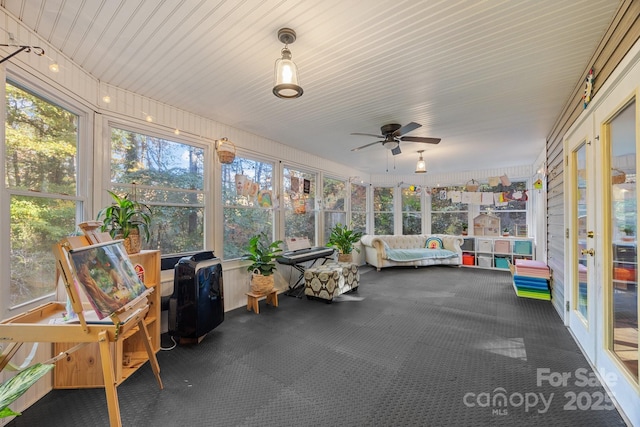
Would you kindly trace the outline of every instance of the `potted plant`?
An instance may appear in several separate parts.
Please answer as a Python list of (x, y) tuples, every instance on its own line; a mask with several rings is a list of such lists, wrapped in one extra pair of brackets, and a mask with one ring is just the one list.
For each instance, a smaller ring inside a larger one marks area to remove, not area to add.
[(149, 240), (149, 231), (151, 220), (151, 210), (147, 205), (130, 199), (128, 194), (121, 197), (112, 191), (108, 191), (113, 200), (112, 204), (102, 209), (98, 214), (97, 219), (104, 221), (100, 231), (108, 231), (112, 238), (117, 239), (122, 238), (124, 241), (125, 248), (129, 254), (134, 254), (140, 252), (141, 243), (140, 238), (140, 232), (144, 233), (145, 239)]
[(467, 236), (468, 234), (468, 225), (467, 223), (463, 223), (461, 226), (462, 230), (461, 234), (464, 236)]
[(280, 246), (283, 242), (279, 240), (268, 243), (269, 240), (267, 234), (263, 232), (250, 238), (248, 245), (246, 249), (248, 253), (241, 258), (251, 261), (246, 270), (251, 272), (251, 291), (255, 293), (261, 293), (265, 294), (271, 291), (274, 286), (274, 279), (273, 274), (276, 269), (276, 259), (282, 251)]
[(504, 227), (506, 228), (503, 228), (503, 236), (507, 237), (508, 236), (510, 235), (510, 232), (508, 227)]
[(337, 248), (339, 253), (338, 260), (340, 262), (352, 262), (353, 260), (352, 251), (355, 249), (359, 254), (360, 250), (358, 248), (354, 248), (354, 244), (360, 241), (363, 233), (351, 230), (345, 225), (338, 223), (331, 230), (330, 236), (326, 246)]
[(621, 231), (626, 235), (622, 239), (622, 240), (627, 241), (632, 241), (634, 240), (635, 230), (635, 226), (630, 224), (625, 224), (625, 225), (621, 227)]

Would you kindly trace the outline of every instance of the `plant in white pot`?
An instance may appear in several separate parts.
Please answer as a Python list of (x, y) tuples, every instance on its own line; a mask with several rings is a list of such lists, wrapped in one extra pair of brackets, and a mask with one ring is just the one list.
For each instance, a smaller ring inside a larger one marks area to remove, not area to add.
[(248, 245), (246, 248), (247, 254), (241, 258), (251, 261), (247, 268), (251, 274), (251, 291), (255, 293), (265, 294), (271, 291), (274, 286), (274, 273), (276, 269), (276, 259), (281, 254), (282, 250), (281, 246), (283, 242), (279, 239), (270, 243), (267, 234), (263, 232), (250, 238)]
[(98, 214), (97, 219), (103, 221), (101, 231), (108, 231), (112, 238), (117, 239), (124, 239), (124, 244), (128, 254), (133, 254), (140, 252), (141, 246), (140, 234), (143, 233), (146, 240), (149, 240), (149, 231), (151, 220), (151, 211), (148, 205), (130, 199), (128, 194), (121, 196), (111, 191), (108, 191), (113, 200), (112, 204), (102, 209)]
[(362, 233), (357, 231), (351, 230), (345, 225), (338, 223), (331, 230), (327, 246), (336, 248), (339, 252), (338, 259), (339, 262), (353, 262), (353, 257), (352, 252), (354, 250), (359, 253), (359, 249), (354, 247), (354, 244), (360, 241)]

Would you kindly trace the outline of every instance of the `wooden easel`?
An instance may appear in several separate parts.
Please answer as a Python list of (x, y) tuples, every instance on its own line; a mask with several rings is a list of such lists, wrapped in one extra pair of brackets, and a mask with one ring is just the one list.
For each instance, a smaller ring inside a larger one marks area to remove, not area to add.
[(87, 324), (82, 311), (88, 309), (82, 303), (74, 282), (68, 251), (78, 248), (111, 240), (107, 233), (97, 233), (93, 223), (89, 223), (84, 235), (65, 238), (54, 246), (53, 251), (55, 255), (57, 268), (56, 276), (63, 278), (66, 291), (72, 306), (79, 319), (79, 324), (52, 323), (61, 318), (66, 309), (64, 302), (49, 302), (27, 312), (0, 322), (0, 340), (11, 342), (0, 356), (0, 370), (1, 372), (24, 342), (75, 343), (98, 343), (105, 386), (105, 390), (109, 416), (110, 426), (115, 427), (122, 426), (115, 378), (111, 343), (118, 341), (127, 331), (137, 326), (137, 334), (143, 334), (139, 337), (144, 343), (151, 367), (160, 388), (163, 389), (159, 365), (151, 345), (149, 333), (144, 319), (149, 309), (148, 297), (154, 289), (148, 289), (136, 298), (110, 315), (111, 323)]

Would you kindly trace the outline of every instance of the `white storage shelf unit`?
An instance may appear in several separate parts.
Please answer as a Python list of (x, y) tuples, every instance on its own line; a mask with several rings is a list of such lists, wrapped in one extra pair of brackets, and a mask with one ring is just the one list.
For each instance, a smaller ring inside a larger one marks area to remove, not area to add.
[(516, 259), (534, 259), (534, 243), (533, 238), (513, 237), (490, 237), (486, 236), (478, 237), (467, 237), (463, 236), (464, 242), (462, 246), (463, 255), (463, 259), (470, 260), (462, 264), (465, 266), (501, 269), (508, 270), (509, 263), (514, 264)]

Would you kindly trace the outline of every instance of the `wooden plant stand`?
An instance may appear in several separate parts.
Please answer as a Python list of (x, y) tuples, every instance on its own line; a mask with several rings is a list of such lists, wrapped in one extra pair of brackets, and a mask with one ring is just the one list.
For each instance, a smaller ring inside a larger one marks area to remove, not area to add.
[[(143, 343), (150, 365), (161, 390), (163, 385), (159, 374), (160, 370), (145, 319), (150, 309), (150, 297), (154, 291), (153, 287), (147, 289), (136, 298), (110, 315), (111, 323), (87, 323), (82, 312), (88, 308), (82, 304), (72, 277), (72, 270), (69, 258), (69, 250), (97, 243), (96, 240), (109, 241), (109, 236), (87, 235), (66, 238), (54, 246), (58, 272), (64, 280), (66, 290), (74, 310), (78, 315), (79, 323), (61, 323), (62, 316), (67, 310), (63, 302), (49, 302), (26, 312), (0, 322), (0, 340), (10, 342), (0, 357), (0, 371), (2, 371), (24, 342), (66, 343), (70, 345), (78, 343), (97, 343), (100, 357), (109, 416), (110, 426), (117, 427), (122, 426), (116, 386), (123, 380), (115, 375), (114, 362), (118, 348), (117, 344), (127, 337), (134, 338)], [(69, 353), (80, 346), (75, 346)]]

